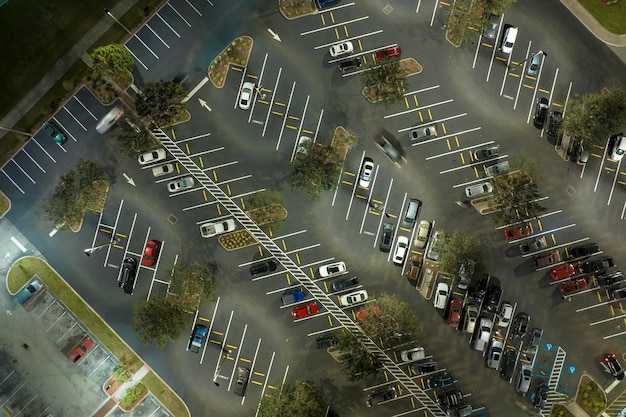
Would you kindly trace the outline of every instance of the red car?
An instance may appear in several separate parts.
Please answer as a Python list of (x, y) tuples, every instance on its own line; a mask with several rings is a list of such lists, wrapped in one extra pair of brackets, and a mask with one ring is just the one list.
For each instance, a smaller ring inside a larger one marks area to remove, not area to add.
[(560, 285), (559, 290), (563, 299), (573, 294), (583, 290), (587, 288), (587, 283), (584, 278), (580, 278), (575, 280), (569, 281)]
[(551, 276), (554, 281), (570, 277), (571, 276), (575, 275), (575, 269), (572, 264), (566, 264), (561, 266), (560, 266), (551, 270)]
[(505, 229), (504, 234), (505, 239), (507, 240), (524, 237), (528, 236), (530, 233), (530, 229), (529, 225), (524, 226), (526, 227), (517, 227), (509, 228)]
[(364, 308), (359, 310), (356, 314), (357, 319), (363, 321), (361, 320), (365, 320), (367, 311), (373, 311), (373, 317), (379, 317), (381, 314), (381, 310), (379, 306), (375, 306), (372, 308)]
[(150, 266), (154, 265), (158, 257), (160, 246), (160, 242), (155, 240), (149, 240), (146, 244), (143, 255), (142, 260), (142, 265), (146, 266)]
[(456, 299), (452, 299), (450, 303), (448, 317), (448, 325), (456, 329), (458, 327), (460, 320), (461, 308), (461, 304), (460, 300)]
[(85, 337), (78, 345), (78, 346), (71, 351), (66, 357), (73, 363), (77, 363), (93, 348), (94, 344), (89, 337)]
[(314, 315), (318, 312), (318, 307), (316, 301), (305, 305), (298, 306), (292, 309), (291, 313), (292, 319), (299, 319)]
[(398, 45), (393, 47), (387, 48), (376, 51), (375, 55), (377, 61), (383, 61), (391, 57), (400, 57), (401, 53), (401, 49)]

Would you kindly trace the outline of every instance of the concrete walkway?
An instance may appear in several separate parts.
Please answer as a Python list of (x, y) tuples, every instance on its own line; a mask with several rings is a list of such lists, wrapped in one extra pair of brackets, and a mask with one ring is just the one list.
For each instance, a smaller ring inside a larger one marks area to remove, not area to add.
[(94, 413), (92, 417), (103, 417), (110, 413), (117, 405), (122, 397), (123, 398), (127, 390), (142, 380), (151, 370), (151, 369), (146, 363), (127, 381), (118, 388), (115, 392), (109, 393), (110, 398), (103, 402), (99, 408)]

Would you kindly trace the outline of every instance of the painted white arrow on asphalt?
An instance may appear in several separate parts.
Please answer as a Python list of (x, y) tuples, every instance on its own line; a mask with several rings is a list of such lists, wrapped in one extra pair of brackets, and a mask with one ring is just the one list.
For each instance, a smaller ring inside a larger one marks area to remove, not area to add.
[(207, 110), (212, 111), (212, 110), (207, 104), (207, 102), (199, 98), (198, 99), (201, 106), (206, 108)]
[(278, 34), (274, 32), (270, 29), (268, 27), (268, 32), (270, 33), (273, 38), (274, 39), (280, 42), (281, 42), (281, 40)]
[(126, 174), (124, 172), (123, 175), (128, 183), (133, 186), (135, 186), (134, 180)]

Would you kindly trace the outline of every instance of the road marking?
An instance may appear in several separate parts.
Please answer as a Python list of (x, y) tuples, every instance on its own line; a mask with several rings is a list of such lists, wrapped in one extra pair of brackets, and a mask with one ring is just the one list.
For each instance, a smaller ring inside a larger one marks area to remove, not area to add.
[(342, 23), (339, 23), (334, 25), (326, 26), (318, 28), (303, 32), (300, 33), (301, 36), (303, 36), (314, 33), (322, 31), (328, 29), (330, 29), (343, 25), (360, 21), (365, 20), (369, 18), (367, 15), (362, 17), (346, 21)]
[(12, 235), (11, 240), (22, 252), (26, 252), (28, 250), (13, 236)]
[[(358, 38), (364, 38), (362, 37), (372, 36), (383, 32), (383, 29), (372, 32), (371, 32), (354, 37), (348, 38), (343, 40), (354, 40)], [(324, 48), (328, 48), (333, 45), (337, 44), (337, 40), (333, 42), (324, 44), (316, 46), (313, 48), (316, 50)], [(358, 56), (359, 54), (355, 55)]]
[(432, 139), (422, 141), (415, 143), (412, 144), (412, 146), (416, 146), (425, 144), (455, 136), (473, 132), (481, 129), (481, 127), (477, 127), (475, 128), (469, 129), (462, 131), (443, 136), (439, 136)]
[[(272, 96), (270, 103), (274, 102), (275, 97), (278, 85), (282, 71), (282, 67), (280, 67), (278, 72), (276, 81), (275, 85), (273, 89)], [(265, 135), (269, 119), (271, 112), (271, 104), (268, 106), (268, 110), (262, 133), (262, 137), (266, 136)]]
[(174, 30), (174, 28), (166, 21), (163, 18), (159, 13), (156, 13), (156, 16), (159, 17), (164, 24), (179, 38), (181, 38), (180, 34)]
[(209, 81), (209, 77), (206, 77), (200, 81), (190, 92), (182, 101), (183, 103), (186, 102), (195, 95), (196, 92), (201, 88)]
[(430, 105), (415, 108), (415, 109), (406, 110), (401, 112), (396, 113), (383, 116), (385, 120), (386, 119), (394, 117), (411, 113), (433, 107), (439, 106), (441, 105), (450, 103), (454, 101), (453, 99), (449, 99), (441, 102), (434, 103)]

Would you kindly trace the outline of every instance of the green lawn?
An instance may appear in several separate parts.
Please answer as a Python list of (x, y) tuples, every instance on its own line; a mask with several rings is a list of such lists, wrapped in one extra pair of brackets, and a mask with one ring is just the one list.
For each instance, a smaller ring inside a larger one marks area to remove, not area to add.
[(584, 6), (587, 11), (595, 17), (598, 22), (611, 32), (617, 34), (626, 34), (626, 0), (619, 0), (614, 4), (606, 4), (611, 2), (611, 0), (578, 0), (580, 4)]

